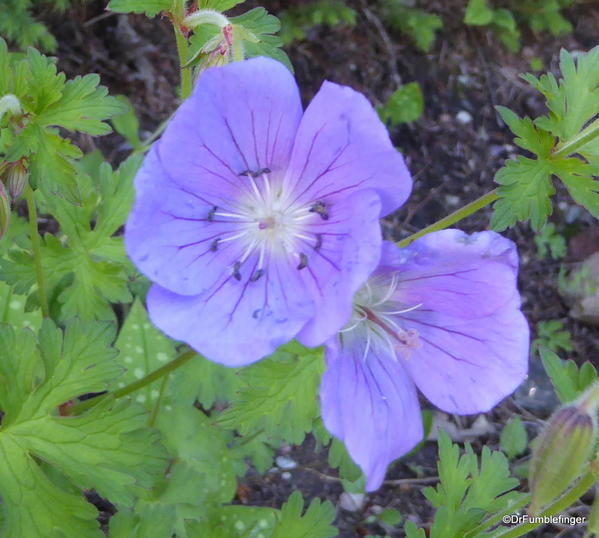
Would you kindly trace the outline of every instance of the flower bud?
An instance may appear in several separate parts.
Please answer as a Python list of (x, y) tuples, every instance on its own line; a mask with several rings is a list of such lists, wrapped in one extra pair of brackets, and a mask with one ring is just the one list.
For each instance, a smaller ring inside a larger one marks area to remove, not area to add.
[(21, 104), (18, 98), (11, 94), (7, 94), (0, 98), (0, 121), (5, 114), (18, 114), (22, 112)]
[(3, 237), (7, 230), (10, 222), (11, 210), (11, 206), (9, 198), (6, 190), (3, 183), (0, 181), (0, 239)]
[[(589, 398), (590, 390), (577, 401), (560, 408), (551, 416), (544, 430), (540, 435), (533, 453), (530, 471), (529, 481), (532, 498), (529, 511), (532, 515), (538, 513), (543, 506), (555, 499), (565, 491), (581, 474), (592, 453), (597, 430), (594, 405), (589, 407)], [(599, 388), (596, 384), (595, 391)]]
[(29, 172), (22, 160), (20, 160), (13, 163), (8, 163), (5, 173), (5, 180), (6, 186), (13, 202), (21, 195), (28, 180), (29, 176)]

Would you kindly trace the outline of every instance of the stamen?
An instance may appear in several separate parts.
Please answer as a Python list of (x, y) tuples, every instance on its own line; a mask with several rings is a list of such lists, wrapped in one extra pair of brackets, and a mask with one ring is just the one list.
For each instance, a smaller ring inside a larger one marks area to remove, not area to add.
[(262, 269), (257, 269), (253, 274), (250, 279), (250, 282), (254, 282), (258, 281), (264, 274), (266, 272)]
[(383, 311), (379, 312), (380, 314), (387, 315), (397, 315), (410, 312), (415, 310), (423, 306), (423, 302), (419, 304), (402, 310), (392, 311)]
[(241, 261), (236, 261), (233, 267), (232, 275), (236, 280), (240, 281), (242, 277), (241, 276), (240, 270), (241, 266)]
[(392, 279), (388, 289), (386, 293), (382, 299), (372, 305), (374, 307), (378, 306), (388, 301), (396, 290), (397, 288), (398, 281), (396, 273), (393, 273)]
[(317, 235), (316, 233), (316, 243), (314, 247), (314, 250), (319, 251), (322, 246), (322, 234), (318, 233)]
[(300, 270), (303, 269), (308, 266), (308, 259), (307, 255), (303, 253), (299, 253), (300, 262), (296, 269)]
[(214, 216), (216, 215), (216, 211), (218, 210), (218, 206), (214, 205), (212, 208), (209, 212), (207, 218), (208, 221), (211, 222), (214, 220)]
[(248, 176), (254, 178), (258, 177), (261, 175), (268, 174), (272, 171), (268, 168), (261, 168), (255, 171), (247, 170), (239, 173), (239, 176)]
[(220, 241), (220, 237), (216, 239), (215, 238), (211, 244), (210, 249), (212, 252), (216, 252), (218, 249), (218, 245)]
[(310, 207), (309, 211), (315, 213), (316, 213), (324, 220), (328, 220), (330, 216), (326, 205), (324, 201), (317, 201)]

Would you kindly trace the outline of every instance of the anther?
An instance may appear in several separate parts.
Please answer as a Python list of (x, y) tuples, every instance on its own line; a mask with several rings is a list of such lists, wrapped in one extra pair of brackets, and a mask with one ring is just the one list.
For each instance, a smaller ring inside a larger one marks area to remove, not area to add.
[(217, 238), (213, 240), (210, 247), (210, 251), (215, 252), (217, 251), (218, 247), (218, 245), (221, 239), (219, 238)]
[(253, 274), (250, 279), (250, 282), (254, 282), (258, 281), (264, 274), (266, 272), (262, 269), (257, 269)]
[(237, 261), (234, 265), (233, 268), (232, 275), (236, 280), (240, 281), (242, 277), (241, 276), (240, 270), (241, 266), (241, 262)]
[(322, 234), (318, 233), (317, 235), (316, 233), (316, 243), (313, 248), (314, 248), (315, 251), (319, 251), (322, 246)]
[(272, 171), (268, 168), (261, 168), (254, 171), (248, 169), (243, 171), (239, 173), (239, 176), (250, 176), (253, 178), (259, 177), (263, 174), (268, 174)]
[(299, 253), (300, 262), (297, 267), (298, 271), (299, 270), (303, 269), (308, 266), (308, 259), (307, 255), (303, 253)]
[(325, 202), (321, 201), (317, 201), (310, 207), (309, 212), (317, 213), (324, 220), (328, 220), (330, 216), (326, 205)]
[(207, 219), (211, 223), (214, 219), (215, 214), (218, 209), (218, 206), (214, 205), (210, 211), (209, 211)]

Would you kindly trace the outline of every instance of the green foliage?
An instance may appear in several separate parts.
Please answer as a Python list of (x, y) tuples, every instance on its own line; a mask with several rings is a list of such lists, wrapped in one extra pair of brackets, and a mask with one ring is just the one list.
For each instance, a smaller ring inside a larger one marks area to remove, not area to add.
[(540, 348), (546, 348), (554, 352), (561, 350), (568, 351), (573, 351), (573, 347), (570, 333), (564, 329), (563, 323), (559, 320), (550, 320), (548, 321), (542, 321), (537, 324), (537, 338), (534, 339), (532, 345), (532, 353), (536, 354)]
[(379, 115), (383, 121), (394, 127), (402, 123), (407, 123), (416, 121), (422, 116), (424, 109), (424, 98), (422, 91), (418, 82), (411, 82), (402, 86), (392, 94), (384, 105), (377, 108)]
[(597, 370), (590, 362), (586, 361), (579, 368), (573, 360), (562, 361), (557, 354), (550, 350), (541, 348), (540, 352), (544, 368), (551, 380), (557, 395), (562, 403), (573, 401), (584, 392), (584, 391), (591, 383), (597, 379)]
[(239, 371), (239, 386), (235, 400), (230, 408), (225, 411), (218, 422), (224, 427), (237, 430), (243, 435), (251, 435), (262, 431), (275, 440), (283, 440), (297, 445), (303, 441), (305, 433), (312, 430), (314, 420), (318, 415), (317, 389), (323, 369), (322, 349), (305, 349), (295, 341), (283, 346), (271, 356), (250, 367)]
[(517, 416), (509, 420), (501, 432), (500, 441), (500, 449), (511, 459), (525, 452), (528, 445), (528, 436), (526, 430), (519, 417)]
[[(141, 161), (141, 156), (133, 156), (123, 162), (116, 172), (106, 162), (96, 165), (92, 157), (87, 157), (77, 169), (77, 185), (81, 195), (81, 205), (75, 206), (60, 198), (47, 196), (48, 205), (61, 228), (62, 238), (49, 234), (44, 235), (42, 247), (43, 271), (54, 311), (64, 319), (75, 316), (88, 320), (95, 319), (115, 319), (110, 303), (131, 301), (131, 295), (128, 289), (128, 275), (130, 264), (125, 254), (122, 238), (113, 237), (114, 233), (122, 226), (130, 209), (134, 197), (132, 179)], [(0, 260), (0, 276), (7, 282), (13, 284), (17, 293), (28, 293), (36, 281), (34, 262), (31, 252), (18, 247), (12, 248), (7, 258)]]
[(76, 181), (73, 160), (82, 157), (81, 150), (61, 135), (59, 128), (95, 135), (108, 134), (111, 130), (106, 120), (125, 111), (123, 105), (115, 98), (107, 96), (107, 89), (99, 85), (99, 76), (92, 74), (67, 80), (63, 73), (57, 73), (54, 61), (29, 48), (26, 56), (9, 53), (5, 42), (0, 39), (0, 95), (13, 94), (20, 102), (22, 113), (0, 119), (0, 158), (11, 162), (23, 158), (27, 160), (31, 174), (31, 183), (63, 197), (73, 203), (81, 203), (81, 198)]
[(512, 12), (504, 8), (494, 9), (490, 8), (486, 0), (470, 0), (467, 6), (464, 18), (465, 24), (473, 26), (488, 26), (497, 34), (506, 47), (513, 51), (519, 50), (520, 46), (520, 33), (516, 21)]
[(553, 259), (558, 260), (563, 258), (567, 252), (567, 248), (565, 239), (562, 234), (557, 233), (555, 225), (552, 223), (547, 223), (534, 238), (537, 249), (537, 255), (539, 259), (544, 259), (549, 253)]
[(106, 8), (114, 12), (125, 13), (144, 13), (149, 17), (153, 17), (161, 12), (170, 10), (175, 0), (111, 0)]
[[(500, 185), (498, 192), (500, 198), (496, 203), (491, 225), (497, 230), (502, 230), (520, 220), (530, 220), (534, 229), (539, 230), (552, 212), (551, 197), (555, 192), (552, 176), (558, 177), (566, 187), (574, 200), (592, 213), (594, 217), (599, 217), (599, 185), (593, 177), (599, 174), (599, 169), (594, 160), (594, 145), (585, 142), (597, 134), (599, 126), (598, 122), (586, 126), (599, 112), (599, 46), (587, 53), (579, 56), (577, 63), (565, 50), (560, 54), (560, 65), (563, 77), (559, 82), (552, 73), (537, 78), (530, 74), (523, 77), (545, 96), (549, 114), (533, 121), (529, 118), (520, 118), (507, 108), (497, 107), (504, 121), (516, 136), (514, 143), (533, 154), (534, 158), (519, 156), (514, 160), (509, 160), (495, 176), (495, 181)], [(583, 158), (569, 157), (573, 153), (579, 153)]]
[[(71, 322), (63, 333), (49, 321), (45, 321), (37, 339), (31, 329), (23, 329), (17, 332), (5, 325), (0, 326), (0, 409), (4, 414), (0, 431), (0, 496), (2, 500), (3, 535), (36, 538), (43, 535), (102, 536), (96, 518), (96, 510), (86, 502), (77, 488), (88, 489), (93, 488), (120, 506), (131, 506), (135, 492), (149, 487), (165, 465), (165, 457), (155, 431), (144, 428), (147, 418), (143, 409), (124, 402), (107, 401), (79, 417), (63, 417), (56, 414), (56, 407), (81, 394), (105, 390), (109, 381), (120, 374), (120, 369), (114, 361), (115, 352), (109, 347), (115, 332), (110, 324)], [(40, 460), (49, 463), (67, 479), (59, 482), (40, 465)]]
[(354, 26), (356, 22), (357, 12), (352, 8), (346, 5), (345, 0), (319, 0), (290, 7), (284, 10), (279, 14), (281, 21), (281, 38), (284, 44), (289, 44), (296, 40), (301, 40), (305, 39), (308, 29), (320, 25), (325, 25), (329, 27), (334, 27), (345, 24)]
[(33, 7), (49, 7), (56, 11), (65, 11), (70, 4), (72, 0), (1, 0), (0, 5), (0, 35), (6, 37), (9, 42), (13, 42), (21, 49), (25, 49), (30, 46), (37, 46), (46, 51), (52, 52), (56, 50), (56, 41), (45, 26), (34, 18), (31, 12)]
[(333, 505), (328, 501), (323, 503), (318, 499), (313, 499), (309, 506), (303, 515), (302, 514), (304, 504), (300, 493), (296, 491), (289, 498), (287, 503), (283, 505), (277, 525), (273, 534), (273, 538), (287, 538), (292, 536), (296, 538), (327, 538), (337, 536), (338, 532), (331, 524), (335, 517), (335, 511)]
[(434, 43), (438, 31), (443, 28), (443, 21), (440, 16), (411, 6), (404, 0), (386, 0), (381, 7), (381, 13), (385, 21), (393, 28), (409, 36), (414, 42), (418, 48), (424, 52), (430, 51)]
[[(430, 534), (431, 538), (441, 538), (451, 536), (463, 536), (481, 522), (487, 513), (501, 512), (519, 499), (523, 495), (512, 490), (519, 485), (519, 481), (510, 476), (508, 461), (501, 452), (491, 451), (488, 447), (484, 447), (479, 462), (470, 445), (466, 445), (464, 454), (460, 455), (458, 446), (452, 444), (448, 436), (443, 431), (439, 438), (439, 454), (438, 471), (440, 482), (436, 488), (428, 487), (423, 490), (424, 494), (437, 510)], [(421, 536), (414, 527), (410, 525), (409, 536)]]
[(495, 32), (507, 48), (514, 52), (518, 51), (521, 46), (521, 33), (517, 23), (528, 25), (535, 32), (549, 31), (555, 37), (572, 31), (572, 25), (561, 13), (562, 8), (572, 6), (573, 0), (520, 0), (511, 2), (508, 6), (510, 10), (503, 7), (495, 9), (489, 5), (488, 0), (469, 0), (465, 13), (464, 21), (467, 25), (488, 27)]

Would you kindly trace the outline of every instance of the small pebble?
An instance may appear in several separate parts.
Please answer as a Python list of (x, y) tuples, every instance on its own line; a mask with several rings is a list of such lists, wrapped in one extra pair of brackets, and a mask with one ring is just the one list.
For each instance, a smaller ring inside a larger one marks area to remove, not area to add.
[(365, 503), (366, 498), (365, 494), (361, 493), (351, 493), (345, 492), (341, 494), (339, 503), (340, 507), (348, 511), (355, 512), (361, 510)]
[(292, 476), (291, 473), (287, 472), (283, 472), (281, 475), (281, 478), (284, 480), (290, 480)]
[(288, 457), (284, 456), (278, 456), (275, 461), (277, 466), (281, 469), (285, 470), (289, 470), (293, 469), (297, 467), (297, 463), (292, 459)]
[(466, 124), (470, 123), (472, 120), (472, 115), (468, 112), (464, 110), (458, 112), (456, 116), (456, 120), (460, 123), (465, 125)]

